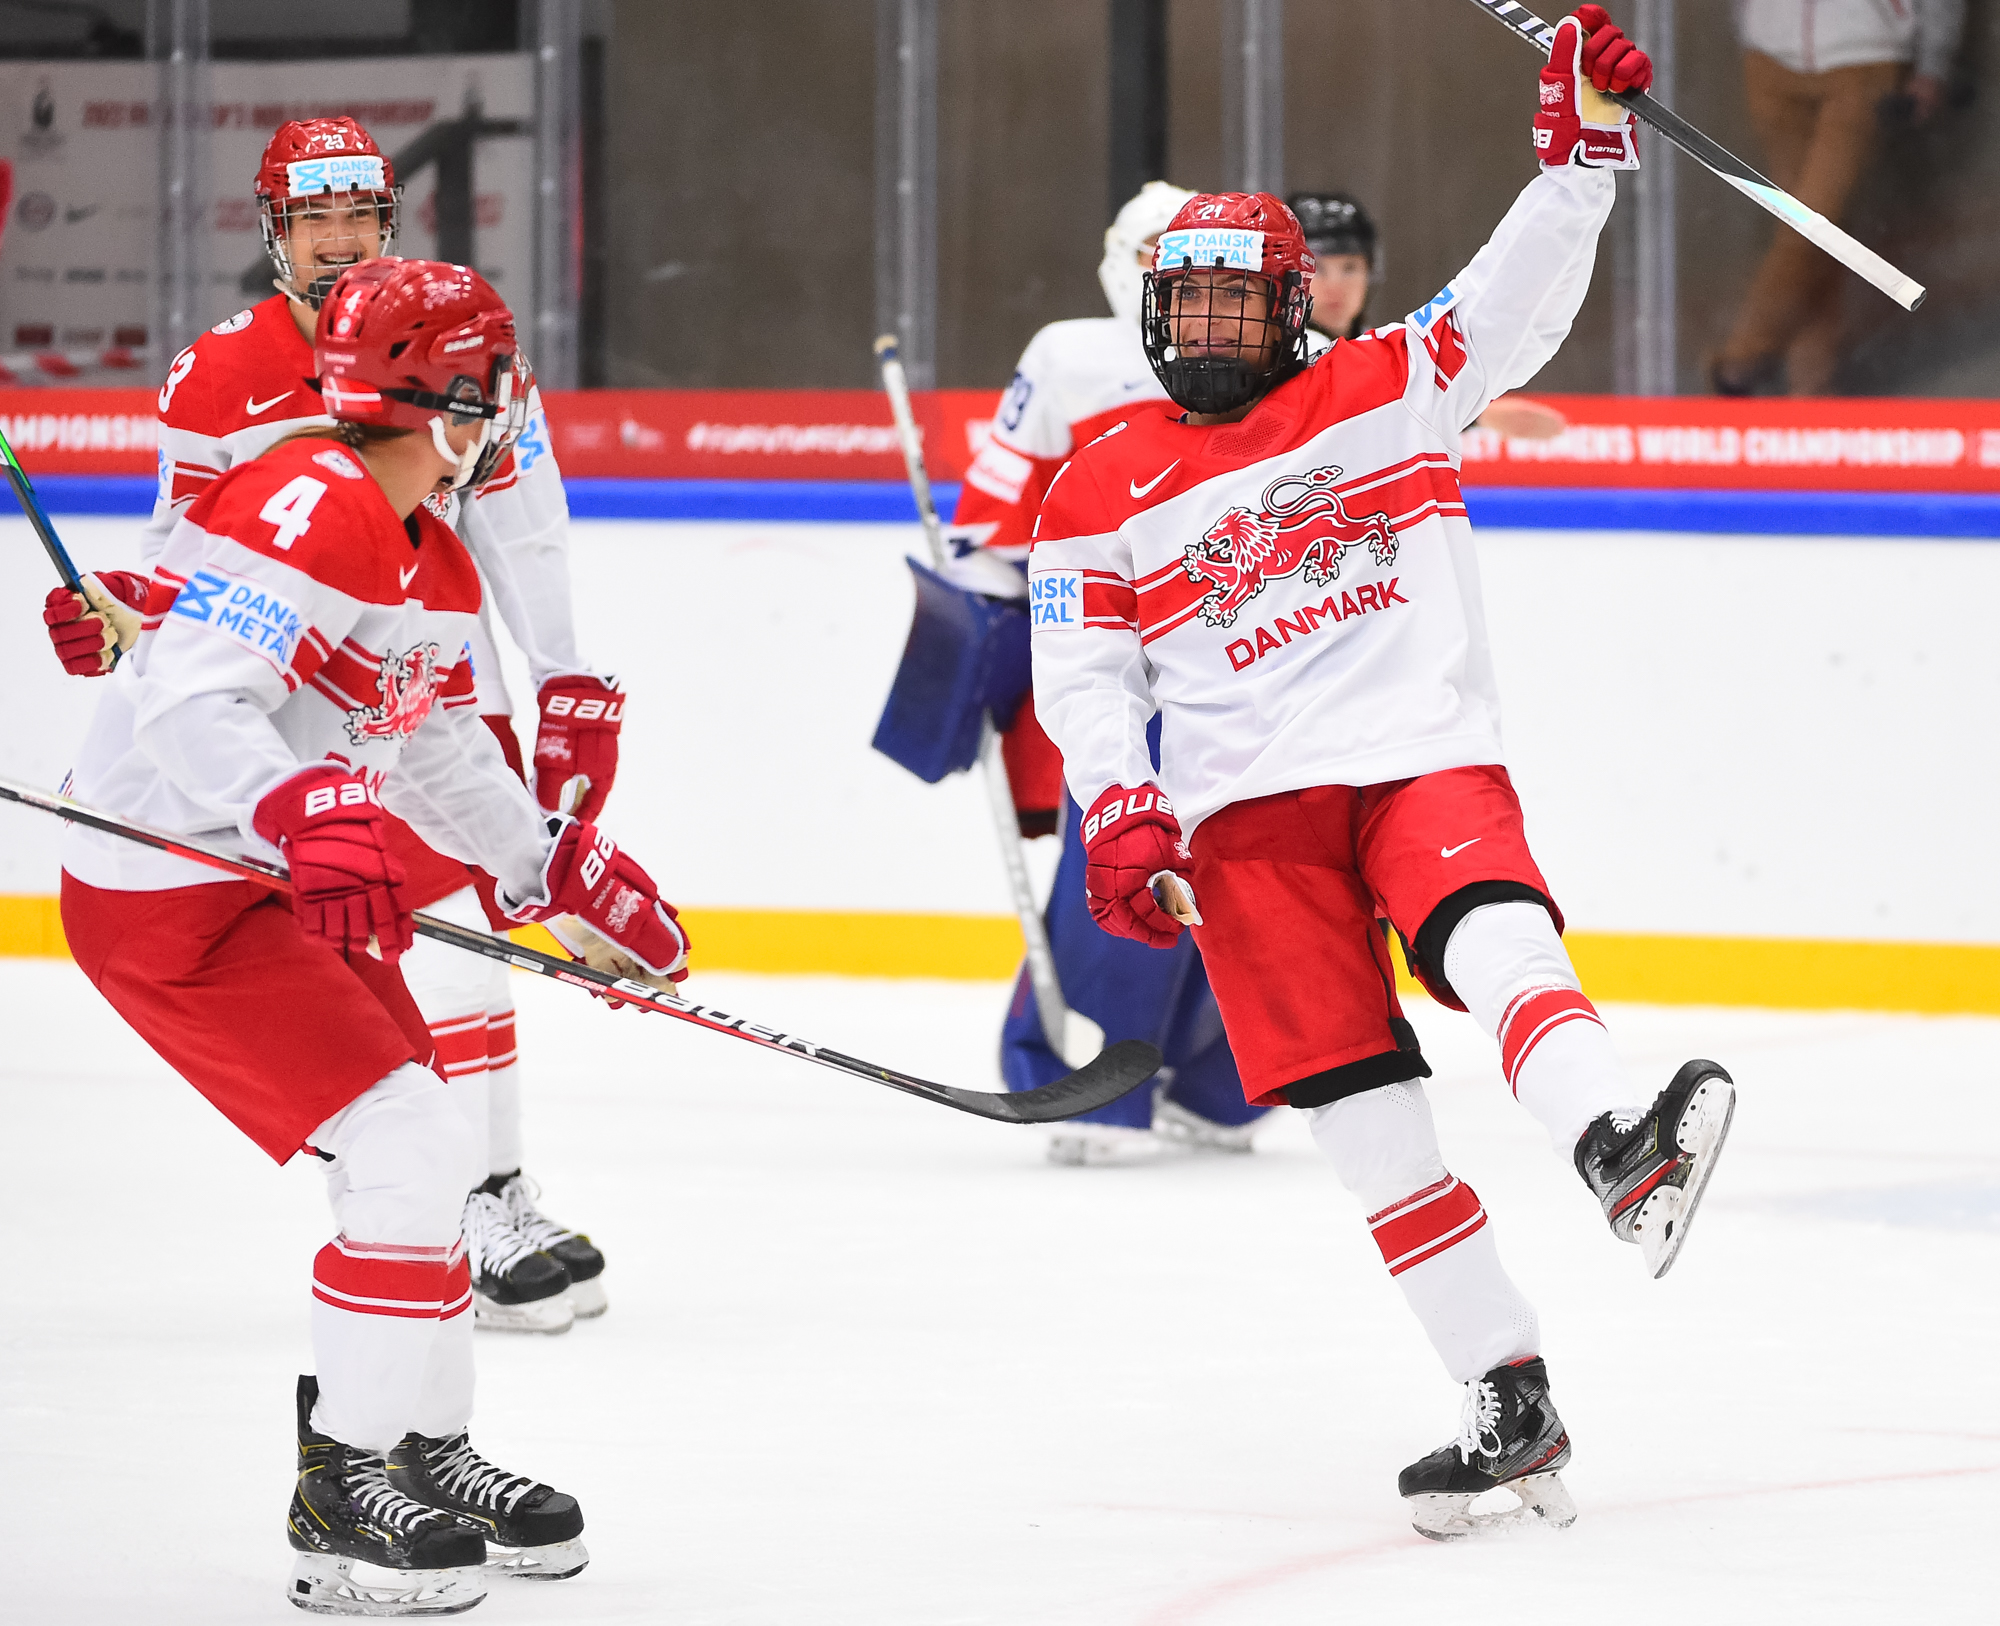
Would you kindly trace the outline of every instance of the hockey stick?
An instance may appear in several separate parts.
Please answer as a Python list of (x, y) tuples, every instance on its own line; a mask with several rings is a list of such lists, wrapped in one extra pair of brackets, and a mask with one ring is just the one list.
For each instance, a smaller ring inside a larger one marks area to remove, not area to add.
[[(1020, 1093), (990, 1093), (938, 1084), (821, 1046), (802, 1038), (605, 971), (518, 945), (507, 939), (452, 924), (418, 912), (413, 919), (418, 934), (485, 957), (765, 1048), (812, 1062), (989, 1120), (1029, 1124), (1049, 1123), (1099, 1109), (1151, 1078), (1161, 1065), (1160, 1051), (1144, 1041), (1128, 1040), (1109, 1047), (1087, 1065), (1044, 1087)], [(284, 870), (255, 860), (221, 853), (183, 837), (89, 808), (63, 797), (0, 778), (0, 798), (216, 869), (288, 894), (290, 879)]]
[(20, 505), (57, 570), (63, 585), (73, 591), (82, 592), (82, 579), (42, 505), (4, 432), (0, 432), (0, 460)]
[[(1809, 207), (1643, 91), (1615, 94), (1612, 98), (1657, 130), (1665, 139), (1908, 310), (1914, 311), (1926, 297), (1926, 288)], [(1555, 27), (1513, 0), (1471, 0), (1546, 59), (1553, 44)]]
[(96, 583), (86, 581), (77, 570), (4, 433), (0, 431), (0, 460), (19, 503), (55, 567), (63, 586), (80, 595), (96, 611), (103, 614), (112, 639), (107, 648), (109, 660), (106, 670), (114, 669), (124, 650), (116, 638), (117, 628), (108, 597)]
[[(983, 719), (979, 754), (987, 797), (1026, 948), (1026, 960), (1044, 1036), (1050, 1048), (1070, 1066), (1081, 1066), (1103, 1049), (1105, 1041), (1101, 1027), (1069, 1006), (1063, 994), (1042, 915), (1036, 905), (1022, 852), (1014, 801), (998, 734), (989, 717)], [(934, 567), (942, 572), (946, 562), (942, 523), (936, 510), (896, 337), (886, 334), (874, 342), (884, 386), (889, 398), (910, 485)]]

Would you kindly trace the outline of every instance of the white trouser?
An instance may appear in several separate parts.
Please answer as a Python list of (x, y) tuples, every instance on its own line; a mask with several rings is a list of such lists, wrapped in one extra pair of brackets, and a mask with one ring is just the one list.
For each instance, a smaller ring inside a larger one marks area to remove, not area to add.
[(1536, 902), (1512, 901), (1484, 906), (1467, 914), (1451, 935), (1444, 954), (1444, 976), (1482, 1029), (1500, 1041), (1503, 1073), (1518, 1100), (1546, 1129), (1557, 1152), (1568, 1161), (1589, 1124), (1603, 1112), (1638, 1113), (1650, 1105), (1651, 1095), (1636, 1092), (1592, 1003), (1584, 996), (1564, 946), (1546, 910)]
[(459, 1231), (465, 1193), (479, 1178), (476, 1140), (449, 1087), (427, 1068), (406, 1062), (315, 1129), (308, 1144), (333, 1158), (326, 1166), (329, 1201), (340, 1232), (314, 1259), (313, 1346), (320, 1393), (313, 1427), (343, 1443), (386, 1452), (411, 1430), (433, 1436), (457, 1433), (469, 1421), (474, 1391), (469, 1276)]
[[(404, 980), (430, 1030), (438, 1052), (438, 1061), (483, 1149), (480, 1171), (468, 1185), (477, 1185), (490, 1174), (510, 1174), (522, 1167), (519, 1069), (516, 1057), (515, 1013), (507, 967), (501, 962), (420, 937), (400, 961)], [(474, 890), (469, 886), (429, 906), (425, 912), (480, 932), (492, 930)]]

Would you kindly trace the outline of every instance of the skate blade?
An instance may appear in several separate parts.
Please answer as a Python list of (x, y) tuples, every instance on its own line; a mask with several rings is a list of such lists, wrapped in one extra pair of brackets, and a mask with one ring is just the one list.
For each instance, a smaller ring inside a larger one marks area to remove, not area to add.
[(1501, 1487), (1516, 1493), (1520, 1506), (1495, 1512), (1475, 1513), (1470, 1510), (1474, 1494), (1420, 1495), (1407, 1498), (1415, 1531), (1431, 1540), (1444, 1541), (1508, 1534), (1536, 1528), (1563, 1529), (1576, 1522), (1577, 1508), (1557, 1472), (1524, 1476)]
[(1660, 1279), (1671, 1268), (1688, 1234), (1696, 1210), (1733, 1121), (1736, 1089), (1730, 1081), (1715, 1075), (1696, 1088), (1676, 1127), (1677, 1144), (1690, 1159), (1689, 1177), (1679, 1186), (1663, 1186), (1647, 1197), (1634, 1221), (1634, 1233), (1651, 1278)]
[(475, 1328), (487, 1331), (560, 1335), (570, 1330), (576, 1317), (566, 1291), (549, 1298), (507, 1306), (474, 1291)]
[(286, 1595), (297, 1608), (319, 1614), (365, 1617), (421, 1616), (455, 1614), (473, 1608), (487, 1596), (487, 1581), (480, 1566), (425, 1570), (399, 1570), (344, 1557), (308, 1553), (297, 1558)]
[(1237, 1155), (1253, 1154), (1254, 1135), (1262, 1120), (1239, 1126), (1226, 1126), (1208, 1121), (1171, 1102), (1161, 1100), (1156, 1102), (1152, 1129), (1157, 1139), (1198, 1152)]
[(603, 1315), (608, 1308), (608, 1299), (601, 1275), (584, 1281), (573, 1281), (567, 1295), (574, 1319), (580, 1320), (593, 1319)]
[(490, 1576), (504, 1575), (519, 1579), (540, 1580), (559, 1580), (574, 1576), (588, 1565), (589, 1555), (582, 1541), (578, 1539), (535, 1547), (511, 1549), (496, 1546), (488, 1539), (485, 1573)]
[(1094, 1132), (1056, 1131), (1050, 1134), (1047, 1144), (1047, 1159), (1053, 1165), (1075, 1167), (1137, 1166), (1184, 1152), (1186, 1148), (1167, 1141), (1150, 1130), (1107, 1126), (1086, 1126)]

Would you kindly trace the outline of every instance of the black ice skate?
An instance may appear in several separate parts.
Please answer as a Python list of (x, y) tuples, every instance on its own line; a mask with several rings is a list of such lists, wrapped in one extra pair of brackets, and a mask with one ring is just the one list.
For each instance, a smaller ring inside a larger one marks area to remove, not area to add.
[(509, 1474), (477, 1455), (464, 1432), (438, 1439), (409, 1434), (389, 1456), (390, 1481), (414, 1500), (448, 1515), (466, 1530), (484, 1538), (488, 1571), (535, 1579), (563, 1579), (579, 1573), (589, 1561), (582, 1540), (583, 1518), (576, 1499), (525, 1477)]
[(539, 1188), (518, 1170), (511, 1174), (492, 1176), (482, 1189), (500, 1197), (512, 1225), (525, 1241), (553, 1257), (567, 1270), (570, 1279), (569, 1300), (575, 1319), (592, 1319), (605, 1313), (608, 1303), (602, 1278), (606, 1259), (587, 1234), (576, 1232), (543, 1215), (538, 1209)]
[(515, 1229), (502, 1199), (482, 1187), (470, 1193), (461, 1221), (472, 1282), (476, 1326), (489, 1330), (559, 1334), (569, 1332), (576, 1316), (569, 1301), (570, 1278), (563, 1264)]
[[(1536, 1524), (1562, 1529), (1575, 1521), (1577, 1511), (1557, 1472), (1572, 1456), (1568, 1435), (1550, 1400), (1546, 1367), (1537, 1356), (1492, 1369), (1468, 1385), (1459, 1438), (1406, 1468), (1399, 1477), (1399, 1492), (1410, 1504), (1414, 1529), (1432, 1540), (1450, 1540)], [(1479, 1495), (1502, 1486), (1514, 1492), (1522, 1505), (1502, 1511), (1473, 1514), (1469, 1506)]]
[(484, 1540), (446, 1513), (407, 1497), (389, 1481), (383, 1456), (347, 1446), (313, 1430), (310, 1416), (319, 1396), (315, 1377), (300, 1376), (297, 1392), (299, 1477), (288, 1515), (288, 1541), (299, 1553), (287, 1591), (290, 1602), (307, 1611), (333, 1615), (383, 1617), (452, 1614), (472, 1608), (486, 1596)]
[(1573, 1155), (1579, 1173), (1599, 1200), (1614, 1234), (1622, 1240), (1637, 1242), (1650, 1275), (1659, 1279), (1671, 1267), (1685, 1238), (1731, 1124), (1735, 1099), (1733, 1081), (1723, 1068), (1709, 1060), (1687, 1061), (1645, 1114), (1633, 1122), (1604, 1113), (1589, 1126)]

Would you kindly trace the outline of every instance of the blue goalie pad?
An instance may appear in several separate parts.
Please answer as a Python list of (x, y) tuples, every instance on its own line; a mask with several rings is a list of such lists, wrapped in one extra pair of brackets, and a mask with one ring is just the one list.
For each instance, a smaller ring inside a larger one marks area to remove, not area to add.
[(915, 614), (901, 662), (872, 742), (873, 747), (930, 784), (977, 761), (983, 715), (991, 711), (997, 729), (1008, 727), (1030, 688), (1029, 620), (1019, 606), (962, 589), (911, 558), (916, 591)]

